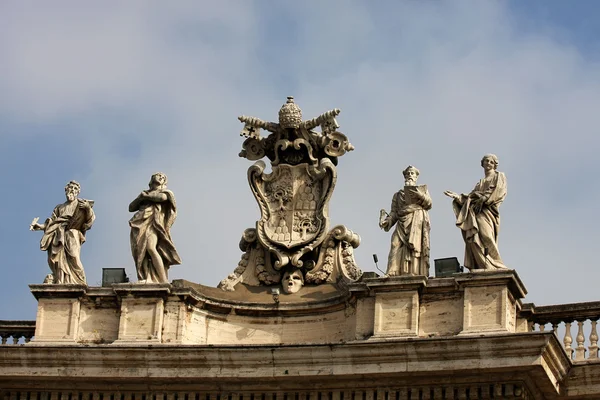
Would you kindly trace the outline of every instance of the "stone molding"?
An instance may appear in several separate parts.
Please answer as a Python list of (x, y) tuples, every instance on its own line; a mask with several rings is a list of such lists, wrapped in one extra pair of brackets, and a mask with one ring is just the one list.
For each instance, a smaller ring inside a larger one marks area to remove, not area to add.
[(147, 344), (124, 346), (78, 346), (60, 347), (48, 345), (42, 347), (8, 346), (4, 348), (0, 360), (0, 382), (22, 382), (35, 375), (35, 381), (46, 388), (63, 387), (70, 381), (82, 388), (119, 376), (121, 390), (128, 390), (160, 386), (169, 383), (169, 390), (185, 390), (186, 386), (195, 390), (271, 390), (276, 387), (294, 390), (310, 387), (344, 388), (350, 382), (353, 388), (380, 386), (413, 386), (451, 383), (457, 385), (478, 382), (502, 382), (516, 379), (525, 381), (529, 390), (549, 396), (559, 394), (572, 366), (554, 334), (533, 332), (474, 337), (391, 339), (374, 339), (359, 342), (323, 345), (263, 346), (210, 346)]

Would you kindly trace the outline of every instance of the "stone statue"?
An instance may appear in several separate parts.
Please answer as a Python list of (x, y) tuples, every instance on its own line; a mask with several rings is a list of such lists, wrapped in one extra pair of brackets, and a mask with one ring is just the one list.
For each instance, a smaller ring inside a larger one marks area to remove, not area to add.
[(304, 285), (304, 277), (300, 269), (293, 269), (287, 271), (283, 274), (282, 281), (282, 288), (284, 293), (289, 294), (297, 293)]
[(506, 268), (500, 256), (498, 248), (498, 237), (500, 225), (500, 219), (499, 208), (507, 193), (507, 183), (504, 173), (497, 171), (498, 159), (495, 154), (487, 154), (482, 158), (481, 163), (485, 176), (476, 184), (474, 189), (468, 194), (459, 194), (449, 191), (443, 193), (453, 199), (453, 208), (457, 219), (456, 224), (461, 231), (466, 245), (465, 250), (464, 266), (470, 269), (501, 269)]
[(80, 185), (77, 181), (70, 181), (65, 187), (66, 202), (60, 204), (55, 207), (50, 218), (46, 219), (44, 224), (37, 223), (38, 218), (33, 219), (29, 230), (44, 230), (40, 245), (41, 251), (47, 251), (48, 263), (52, 273), (51, 277), (47, 276), (45, 282), (57, 284), (86, 284), (84, 269), (80, 257), (81, 246), (85, 241), (85, 232), (91, 228), (95, 219), (95, 215), (92, 208), (95, 202), (91, 200), (79, 199)]
[(418, 275), (429, 276), (430, 232), (430, 222), (428, 212), (433, 205), (426, 185), (416, 186), (419, 173), (418, 169), (409, 165), (403, 172), (405, 183), (404, 188), (395, 193), (392, 200), (391, 209), (389, 215), (383, 208), (380, 212), (379, 226), (387, 232), (395, 225), (391, 240), (391, 246), (388, 258), (387, 274), (392, 276), (399, 275)]
[[(236, 270), (220, 283), (219, 287), (225, 290), (234, 290), (234, 286), (240, 282), (250, 285), (272, 285), (279, 284), (285, 271), (298, 269), (307, 284), (320, 284), (326, 282), (335, 282), (342, 277), (350, 281), (357, 279), (363, 274), (354, 262), (353, 250), (360, 244), (360, 237), (341, 224), (330, 230), (329, 204), (337, 179), (336, 165), (339, 157), (354, 149), (344, 134), (338, 131), (339, 126), (335, 118), (340, 113), (339, 109), (330, 110), (311, 120), (302, 120), (302, 112), (291, 96), (279, 111), (279, 122), (266, 122), (254, 117), (242, 116), (238, 118), (244, 125), (241, 135), (246, 137), (239, 155), (256, 163), (248, 169), (249, 184), (261, 211), (261, 217), (256, 226), (245, 231), (239, 248), (245, 252)], [(272, 172), (267, 174), (264, 156), (270, 160)], [(261, 128), (269, 132), (268, 137), (261, 136)], [(314, 131), (319, 126), (320, 132)]]
[(168, 270), (171, 265), (176, 265), (182, 263), (171, 238), (170, 229), (175, 220), (177, 214), (174, 193), (166, 188), (167, 178), (165, 174), (159, 172), (152, 175), (149, 185), (149, 189), (143, 191), (129, 205), (129, 212), (136, 212), (129, 222), (131, 229), (130, 240), (131, 248), (137, 271), (138, 283), (168, 283)]

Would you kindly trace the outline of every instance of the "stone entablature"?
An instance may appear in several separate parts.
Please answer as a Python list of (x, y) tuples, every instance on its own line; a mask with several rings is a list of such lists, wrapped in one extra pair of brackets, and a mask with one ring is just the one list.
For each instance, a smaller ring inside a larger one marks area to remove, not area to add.
[(460, 335), (527, 332), (527, 321), (517, 318), (525, 290), (517, 274), (510, 270), (459, 274), (449, 278), (427, 278), (423, 276), (404, 276), (381, 278), (367, 278), (352, 284), (326, 284), (305, 287), (301, 293), (274, 296), (261, 288), (241, 285), (233, 292), (226, 292), (185, 281), (176, 281), (172, 284), (116, 284), (111, 287), (98, 288), (81, 285), (30, 285), (31, 290), (38, 300), (38, 311), (35, 337), (31, 345), (47, 343), (124, 345), (129, 344), (211, 344), (215, 345), (335, 343), (378, 338), (447, 337)]
[(461, 399), (478, 398), (509, 399), (537, 399), (552, 398), (563, 389), (557, 382), (566, 382), (571, 365), (555, 336), (549, 332), (531, 332), (519, 334), (493, 334), (481, 336), (444, 338), (382, 339), (333, 344), (279, 345), (234, 345), (229, 346), (144, 344), (116, 346), (6, 346), (0, 362), (0, 387), (6, 391), (58, 392), (88, 399), (88, 394), (120, 397), (125, 394), (127, 399), (162, 398), (163, 394), (180, 399), (236, 398), (241, 399), (290, 399), (300, 398), (308, 400), (329, 399)]

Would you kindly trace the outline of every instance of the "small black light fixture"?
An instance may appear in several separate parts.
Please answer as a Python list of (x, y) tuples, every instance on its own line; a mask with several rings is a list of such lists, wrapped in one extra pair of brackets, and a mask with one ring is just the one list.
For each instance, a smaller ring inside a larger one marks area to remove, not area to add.
[(454, 274), (463, 272), (463, 268), (456, 257), (447, 258), (437, 259), (434, 260), (435, 268), (435, 276), (439, 278), (444, 277), (450, 277)]
[(109, 287), (113, 284), (120, 283), (125, 283), (129, 282), (129, 278), (127, 276), (125, 272), (125, 268), (102, 268), (102, 287)]

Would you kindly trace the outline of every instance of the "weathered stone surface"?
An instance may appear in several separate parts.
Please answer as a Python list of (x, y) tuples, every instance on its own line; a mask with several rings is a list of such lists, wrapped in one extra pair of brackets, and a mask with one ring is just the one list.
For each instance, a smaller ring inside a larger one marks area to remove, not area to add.
[(176, 281), (175, 285), (165, 284), (116, 284), (109, 288), (91, 288), (69, 285), (32, 285), (31, 290), (39, 300), (38, 331), (35, 341), (95, 343), (122, 345), (129, 343), (211, 344), (215, 345), (332, 343), (381, 337), (443, 337), (500, 332), (513, 333), (523, 329), (523, 322), (516, 319), (525, 290), (515, 271), (503, 270), (458, 275), (452, 278), (430, 279), (423, 276), (404, 276), (366, 279), (348, 286), (328, 284), (305, 286), (301, 292), (279, 294), (276, 300), (268, 288), (240, 285), (232, 293), (184, 281)]
[[(2, 350), (0, 361), (0, 388), (22, 388), (24, 382), (28, 382), (28, 390), (118, 391), (123, 392), (200, 392), (209, 395), (249, 394), (298, 393), (305, 395), (313, 391), (329, 393), (350, 389), (354, 392), (370, 394), (410, 390), (414, 393), (445, 388), (464, 390), (482, 385), (486, 389), (499, 382), (506, 396), (516, 388), (534, 394), (536, 399), (555, 398), (560, 391), (561, 382), (568, 382), (567, 375), (572, 366), (552, 333), (528, 333), (524, 334), (492, 334), (479, 337), (379, 339), (349, 343), (315, 345), (267, 346), (256, 345), (232, 346), (141, 345), (135, 346), (72, 346), (67, 349), (50, 346), (39, 347), (9, 346)], [(118, 384), (114, 380), (115, 375), (119, 377)]]

